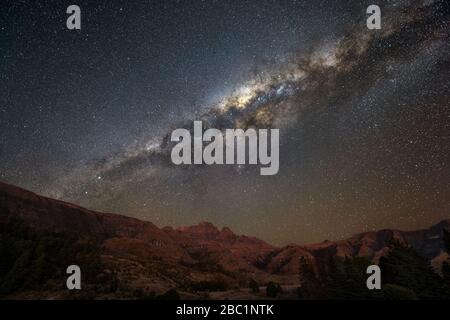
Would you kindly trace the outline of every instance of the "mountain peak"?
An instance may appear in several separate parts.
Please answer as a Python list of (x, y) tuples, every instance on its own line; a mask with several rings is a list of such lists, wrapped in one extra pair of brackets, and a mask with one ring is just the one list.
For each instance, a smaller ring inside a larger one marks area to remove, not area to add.
[(176, 230), (190, 233), (201, 234), (218, 234), (219, 230), (216, 226), (211, 223), (206, 221), (203, 221), (195, 225), (189, 226), (180, 227)]
[(223, 227), (221, 231), (219, 232), (223, 235), (235, 235), (233, 231), (229, 228), (227, 227)]

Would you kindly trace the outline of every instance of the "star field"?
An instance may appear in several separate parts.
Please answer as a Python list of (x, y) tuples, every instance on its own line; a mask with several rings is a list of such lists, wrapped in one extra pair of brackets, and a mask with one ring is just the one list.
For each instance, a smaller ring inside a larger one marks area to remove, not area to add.
[[(212, 1), (109, 1), (101, 4), (77, 0), (82, 12), (82, 29), (74, 31), (65, 28), (67, 1), (3, 1), (0, 7), (0, 180), (27, 188), (39, 193), (97, 210), (115, 212), (151, 221), (158, 225), (190, 225), (204, 220), (278, 244), (311, 242), (343, 238), (355, 233), (382, 228), (411, 229), (422, 228), (450, 216), (449, 5), (444, 1), (379, 1), (382, 13), (382, 30), (366, 29), (366, 1)], [(176, 166), (170, 162), (170, 132), (177, 127), (191, 128), (193, 120), (201, 120), (211, 128), (280, 128), (280, 172), (274, 176), (260, 176), (256, 168), (249, 166)]]

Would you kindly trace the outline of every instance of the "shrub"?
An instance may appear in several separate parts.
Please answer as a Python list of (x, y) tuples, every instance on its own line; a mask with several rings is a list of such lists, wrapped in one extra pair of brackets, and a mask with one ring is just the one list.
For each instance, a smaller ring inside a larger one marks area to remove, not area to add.
[(249, 282), (249, 287), (253, 293), (257, 293), (261, 290), (259, 290), (259, 286), (257, 282), (253, 279), (252, 278)]
[(274, 298), (278, 296), (278, 294), (282, 292), (281, 286), (278, 284), (273, 282), (269, 282), (267, 285), (266, 292), (267, 297), (269, 297)]

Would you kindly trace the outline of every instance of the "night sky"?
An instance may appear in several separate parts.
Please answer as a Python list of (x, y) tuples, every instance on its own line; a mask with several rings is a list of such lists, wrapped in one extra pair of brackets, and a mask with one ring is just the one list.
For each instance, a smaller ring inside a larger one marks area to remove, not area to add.
[[(450, 17), (448, 1), (300, 1), (233, 1), (229, 0), (151, 1), (3, 1), (0, 5), (0, 180), (49, 196), (101, 211), (114, 212), (151, 221), (159, 226), (191, 225), (205, 220), (277, 244), (314, 242), (344, 238), (355, 233), (384, 228), (417, 229), (450, 217)], [(208, 128), (280, 128), (280, 170), (276, 176), (261, 176), (255, 165), (175, 166), (170, 161), (170, 134), (174, 128), (190, 128), (200, 118)], [(367, 30), (365, 9), (371, 4), (379, 4), (382, 15), (382, 30)], [(66, 8), (72, 4), (80, 5), (82, 18), (80, 30), (68, 30)]]

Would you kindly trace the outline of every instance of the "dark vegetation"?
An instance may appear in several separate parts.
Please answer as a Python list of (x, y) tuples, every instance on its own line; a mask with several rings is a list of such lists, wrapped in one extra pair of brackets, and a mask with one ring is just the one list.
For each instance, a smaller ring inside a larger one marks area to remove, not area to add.
[(250, 288), (252, 293), (259, 293), (260, 291), (258, 283), (253, 279), (250, 279), (249, 284), (249, 288)]
[[(442, 265), (442, 275), (437, 274), (426, 259), (418, 255), (413, 248), (399, 242), (394, 241), (389, 244), (389, 253), (380, 259), (379, 264), (381, 271), (381, 279), (382, 285), (381, 290), (368, 290), (366, 286), (367, 275), (366, 271), (368, 266), (373, 263), (369, 260), (361, 257), (351, 258), (336, 258), (331, 261), (330, 271), (320, 280), (306, 261), (302, 260), (300, 264), (300, 273), (302, 285), (298, 290), (299, 298), (304, 299), (384, 299), (390, 300), (435, 299), (450, 299), (450, 258)], [(446, 250), (450, 254), (450, 233), (444, 229), (444, 239)]]
[(266, 291), (266, 296), (270, 298), (276, 298), (281, 292), (282, 294), (282, 289), (280, 285), (274, 282), (270, 282), (267, 284)]
[(64, 233), (36, 232), (27, 227), (19, 219), (0, 225), (0, 298), (16, 292), (35, 291), (62, 291), (67, 292), (66, 285), (66, 280), (68, 276), (65, 272), (68, 266), (73, 264), (82, 266), (83, 292), (74, 292), (75, 298), (79, 295), (89, 296), (98, 293), (114, 292), (116, 288), (116, 283), (113, 272), (104, 272), (96, 244), (87, 242), (83, 243), (77, 240), (76, 236)]

